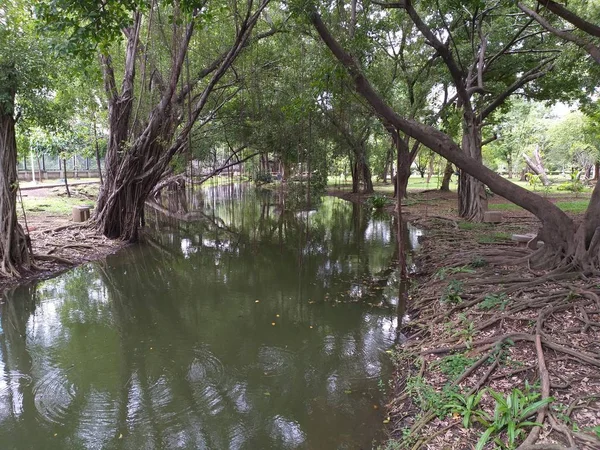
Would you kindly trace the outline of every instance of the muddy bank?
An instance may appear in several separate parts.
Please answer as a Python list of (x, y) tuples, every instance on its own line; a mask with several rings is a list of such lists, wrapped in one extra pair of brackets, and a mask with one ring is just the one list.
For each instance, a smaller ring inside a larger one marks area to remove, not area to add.
[[(512, 234), (534, 233), (539, 224), (530, 214), (511, 211), (502, 224), (473, 224), (461, 221), (456, 214), (456, 194), (429, 192), (404, 201), (408, 220), (428, 232), (416, 257), (420, 271), (413, 277), (408, 315), (412, 319), (401, 330), (409, 340), (389, 353), (397, 369), (390, 383), (391, 392), (386, 421), (390, 440), (382, 449), (429, 449), (504, 448), (525, 450), (534, 449), (600, 449), (600, 278), (584, 278), (572, 273), (555, 274), (531, 269), (525, 260), (530, 251), (511, 240)], [(332, 192), (335, 196), (363, 202), (366, 196)]]

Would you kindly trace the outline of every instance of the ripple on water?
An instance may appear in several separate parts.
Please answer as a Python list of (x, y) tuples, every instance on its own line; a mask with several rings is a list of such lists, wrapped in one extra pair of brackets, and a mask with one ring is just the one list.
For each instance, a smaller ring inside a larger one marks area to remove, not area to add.
[(224, 375), (224, 368), (222, 362), (209, 349), (202, 347), (194, 350), (195, 357), (188, 370), (187, 378), (190, 383), (209, 383), (214, 385), (218, 385), (222, 382)]
[(86, 404), (80, 414), (78, 422), (78, 435), (82, 442), (84, 442), (86, 448), (104, 448), (114, 435), (119, 412), (118, 408), (118, 404), (108, 393), (92, 390), (86, 397)]
[(290, 372), (294, 365), (296, 354), (290, 350), (284, 348), (271, 346), (262, 346), (258, 352), (258, 365), (263, 374), (270, 377), (282, 375)]
[(68, 408), (76, 395), (76, 387), (68, 381), (66, 374), (61, 368), (52, 367), (48, 369), (42, 378), (36, 382), (33, 388), (34, 401), (36, 409), (42, 418), (47, 421), (53, 423), (62, 424), (68, 412)]

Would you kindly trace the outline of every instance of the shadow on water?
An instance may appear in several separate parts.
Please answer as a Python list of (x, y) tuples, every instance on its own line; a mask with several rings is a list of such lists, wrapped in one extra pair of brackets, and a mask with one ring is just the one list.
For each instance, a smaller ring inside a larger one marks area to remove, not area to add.
[[(3, 448), (371, 448), (372, 440), (379, 438), (383, 419), (379, 408), (390, 369), (385, 352), (395, 340), (398, 321), (398, 270), (394, 220), (386, 215), (374, 215), (358, 205), (327, 197), (312, 206), (275, 192), (258, 192), (245, 185), (215, 186), (194, 194), (167, 193), (145, 214), (149, 230), (146, 244), (128, 248), (103, 262), (85, 265), (53, 279), (12, 290), (0, 308), (0, 439)], [(416, 246), (418, 231), (409, 229), (404, 238), (409, 248)]]

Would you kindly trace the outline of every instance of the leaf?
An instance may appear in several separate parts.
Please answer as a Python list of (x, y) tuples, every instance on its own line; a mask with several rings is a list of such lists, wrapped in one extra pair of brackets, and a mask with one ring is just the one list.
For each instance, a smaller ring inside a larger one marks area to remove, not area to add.
[(383, 424), (387, 424), (390, 423), (390, 419), (388, 416), (387, 418), (383, 420)]
[(478, 441), (475, 450), (482, 450), (492, 434), (495, 430), (495, 428), (494, 427), (490, 427), (484, 432)]

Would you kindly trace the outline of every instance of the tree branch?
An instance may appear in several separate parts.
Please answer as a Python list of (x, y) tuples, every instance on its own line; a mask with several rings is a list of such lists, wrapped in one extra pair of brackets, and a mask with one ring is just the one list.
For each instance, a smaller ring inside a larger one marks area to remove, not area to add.
[(544, 18), (537, 13), (520, 2), (517, 5), (523, 12), (534, 19), (545, 29), (555, 35), (565, 40), (573, 43), (586, 51), (600, 65), (600, 47), (597, 46), (567, 31), (561, 30), (554, 27)]
[(597, 37), (600, 37), (600, 26), (595, 25), (578, 16), (568, 9), (552, 0), (537, 0), (539, 4), (570, 23), (579, 29), (590, 35)]

